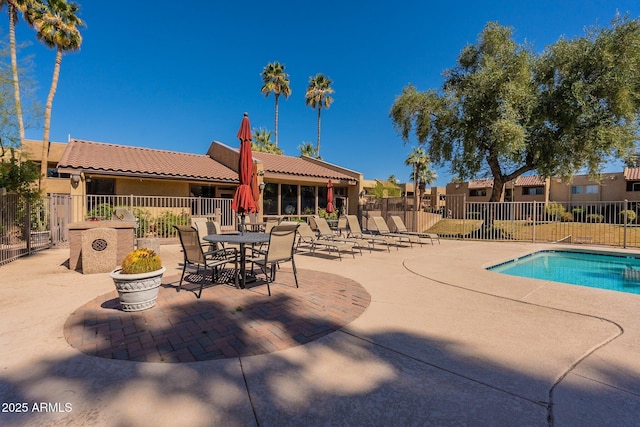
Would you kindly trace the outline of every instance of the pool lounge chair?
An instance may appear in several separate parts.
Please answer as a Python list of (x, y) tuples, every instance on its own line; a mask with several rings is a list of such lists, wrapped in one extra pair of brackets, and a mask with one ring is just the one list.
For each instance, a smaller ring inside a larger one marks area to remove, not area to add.
[(299, 235), (296, 250), (299, 250), (301, 246), (308, 246), (311, 250), (311, 254), (314, 255), (317, 248), (323, 248), (328, 250), (330, 255), (333, 251), (337, 252), (339, 259), (342, 260), (341, 251), (350, 251), (355, 259), (355, 252), (353, 245), (342, 242), (325, 240), (318, 238), (317, 234), (313, 231), (307, 223), (301, 223), (297, 230)]
[(429, 239), (433, 246), (435, 240), (440, 244), (440, 240), (438, 234), (433, 233), (419, 232), (412, 232), (407, 229), (401, 217), (392, 214), (391, 219), (393, 224), (394, 230), (391, 230), (396, 233), (412, 235), (416, 236), (420, 238)]
[(369, 218), (372, 220), (378, 234), (389, 237), (395, 239), (399, 243), (409, 243), (410, 247), (413, 247), (413, 243), (419, 243), (421, 246), (423, 243), (419, 237), (406, 234), (396, 233), (392, 233), (388, 227), (385, 221), (382, 217), (378, 216), (374, 216)]
[(327, 221), (323, 218), (316, 216), (312, 217), (315, 221), (317, 228), (317, 232), (320, 239), (351, 244), (358, 248), (362, 255), (362, 248), (368, 248), (371, 253), (372, 244), (364, 239), (359, 239), (352, 237), (348, 238), (342, 237), (334, 232), (330, 227)]
[[(368, 241), (375, 248), (375, 244), (382, 245), (386, 245), (387, 251), (390, 252), (389, 243), (395, 244), (395, 241), (393, 239), (362, 232), (357, 216), (353, 215), (347, 215), (345, 216), (347, 223), (347, 237), (353, 237), (359, 239), (364, 239)], [(397, 250), (397, 244), (396, 247)]]

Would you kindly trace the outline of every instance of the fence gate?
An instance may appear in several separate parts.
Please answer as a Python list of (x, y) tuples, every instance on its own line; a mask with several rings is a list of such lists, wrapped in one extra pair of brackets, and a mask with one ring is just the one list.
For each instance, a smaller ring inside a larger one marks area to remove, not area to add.
[(64, 195), (54, 194), (49, 197), (50, 221), (51, 239), (52, 245), (60, 245), (63, 243), (68, 242), (68, 226), (72, 220), (72, 199), (70, 195)]

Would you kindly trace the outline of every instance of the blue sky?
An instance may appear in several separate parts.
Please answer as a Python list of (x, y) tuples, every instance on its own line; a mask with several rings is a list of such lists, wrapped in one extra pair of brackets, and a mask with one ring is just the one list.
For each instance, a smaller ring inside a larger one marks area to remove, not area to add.
[[(410, 170), (403, 164), (413, 144), (405, 145), (395, 132), (387, 112), (404, 86), (412, 82), (420, 91), (442, 86), (442, 71), (455, 66), (458, 54), (465, 45), (474, 43), (486, 23), (492, 20), (514, 28), (517, 42), (529, 41), (537, 52), (564, 36), (570, 38), (584, 35), (585, 28), (595, 25), (607, 26), (617, 11), (640, 17), (640, 4), (637, 0), (535, 1), (460, 1), (456, 2), (329, 0), (320, 3), (296, 0), (224, 2), (198, 0), (185, 3), (189, 8), (175, 2), (142, 0), (115, 2), (80, 0), (80, 15), (87, 25), (82, 31), (84, 39), (81, 51), (64, 56), (52, 115), (51, 140), (65, 142), (69, 137), (88, 140), (204, 154), (213, 139), (237, 147), (236, 135), (244, 111), (248, 112), (253, 128), (274, 129), (274, 99), (260, 94), (262, 68), (269, 62), (282, 62), (291, 78), (292, 96), (280, 101), (279, 142), (286, 155), (298, 156), (301, 143), (317, 141), (316, 112), (305, 106), (304, 94), (310, 76), (322, 73), (333, 79), (334, 103), (322, 113), (321, 155), (325, 160), (364, 173), (366, 179), (385, 178), (394, 173), (402, 182), (409, 180)], [(18, 41), (32, 41), (19, 55), (32, 54), (38, 97), (44, 105), (50, 84), (55, 53), (37, 42), (32, 31), (21, 21), (17, 33)], [(438, 185), (445, 185), (451, 178), (447, 166), (438, 169)], [(27, 129), (27, 138), (42, 139), (42, 128)], [(3, 36), (9, 31), (6, 18), (1, 25)]]

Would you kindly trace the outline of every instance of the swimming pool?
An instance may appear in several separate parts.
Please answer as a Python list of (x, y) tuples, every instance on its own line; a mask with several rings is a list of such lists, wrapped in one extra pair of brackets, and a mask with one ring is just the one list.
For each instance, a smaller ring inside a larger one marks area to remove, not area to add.
[(545, 280), (630, 293), (640, 294), (640, 258), (625, 254), (607, 254), (592, 252), (552, 250), (544, 250), (487, 268), (492, 271), (509, 275)]

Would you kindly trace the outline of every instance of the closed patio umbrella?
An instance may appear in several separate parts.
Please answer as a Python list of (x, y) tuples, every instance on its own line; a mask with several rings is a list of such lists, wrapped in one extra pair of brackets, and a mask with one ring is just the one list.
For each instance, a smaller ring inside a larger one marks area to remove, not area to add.
[(255, 213), (259, 212), (259, 203), (260, 191), (258, 183), (258, 175), (257, 164), (253, 162), (252, 169), (252, 175), (251, 186), (253, 198), (256, 206), (256, 208)]
[(245, 214), (249, 213), (256, 212), (257, 208), (251, 187), (253, 167), (253, 161), (251, 147), (251, 130), (247, 112), (244, 115), (237, 136), (240, 140), (240, 146), (238, 172), (240, 184), (236, 190), (232, 202), (232, 209), (241, 215), (241, 231), (244, 232), (245, 228)]
[(333, 203), (333, 186), (331, 180), (329, 180), (327, 186), (327, 201), (326, 212), (329, 213), (333, 213), (335, 209)]

